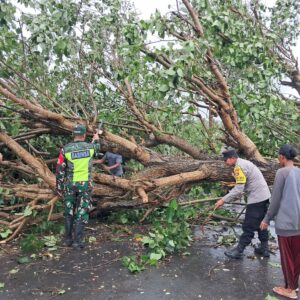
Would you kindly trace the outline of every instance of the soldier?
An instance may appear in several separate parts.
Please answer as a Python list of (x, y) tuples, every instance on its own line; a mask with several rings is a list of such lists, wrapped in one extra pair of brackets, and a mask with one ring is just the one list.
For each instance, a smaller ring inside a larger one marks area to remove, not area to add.
[(216, 208), (222, 207), (225, 202), (229, 202), (239, 196), (245, 191), (247, 195), (247, 204), (244, 222), (242, 226), (243, 231), (238, 244), (234, 249), (225, 252), (226, 256), (237, 259), (242, 257), (245, 247), (249, 245), (256, 231), (258, 232), (258, 237), (261, 243), (260, 247), (255, 249), (255, 253), (262, 255), (264, 257), (269, 257), (268, 242), (268, 232), (261, 230), (259, 226), (267, 211), (270, 196), (271, 196), (268, 186), (260, 170), (250, 161), (239, 158), (235, 150), (231, 149), (222, 153), (226, 165), (234, 167), (234, 176), (236, 180), (236, 185), (230, 192), (218, 201), (216, 202), (215, 207)]
[[(96, 132), (93, 137), (92, 143), (85, 142), (86, 136), (86, 127), (83, 125), (78, 125), (73, 129), (74, 141), (63, 147), (60, 152), (57, 164), (56, 173), (56, 190), (58, 195), (64, 199), (64, 203), (65, 209), (64, 213), (65, 219), (65, 231), (66, 235), (65, 240), (65, 245), (69, 247), (73, 245), (74, 248), (85, 248), (83, 236), (84, 227), (88, 222), (90, 201), (92, 189), (92, 163), (93, 158), (98, 156), (100, 151), (100, 144), (94, 143), (94, 141), (99, 140), (99, 134), (103, 133), (100, 131)], [(74, 231), (74, 243), (72, 238), (73, 226), (73, 221), (75, 226)]]

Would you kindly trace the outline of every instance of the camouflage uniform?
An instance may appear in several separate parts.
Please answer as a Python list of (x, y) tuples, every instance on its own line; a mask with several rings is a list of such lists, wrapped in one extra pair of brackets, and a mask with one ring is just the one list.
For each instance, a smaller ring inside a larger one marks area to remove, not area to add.
[(58, 193), (64, 196), (65, 216), (71, 216), (76, 221), (80, 221), (87, 224), (89, 217), (89, 210), (92, 188), (92, 159), (100, 154), (100, 144), (94, 144), (81, 141), (78, 141), (67, 144), (60, 152), (57, 164), (56, 175), (56, 188)]

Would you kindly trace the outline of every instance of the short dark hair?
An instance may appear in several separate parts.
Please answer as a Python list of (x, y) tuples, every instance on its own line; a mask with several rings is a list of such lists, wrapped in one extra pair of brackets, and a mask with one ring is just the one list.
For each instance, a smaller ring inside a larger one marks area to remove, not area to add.
[(227, 159), (235, 157), (236, 159), (238, 156), (238, 155), (236, 151), (237, 150), (231, 149), (227, 150), (223, 152), (222, 151), (223, 159), (225, 162)]
[(287, 160), (292, 160), (297, 156), (297, 152), (296, 151), (293, 147), (292, 145), (286, 144), (282, 146), (281, 146), (279, 150), (279, 155), (283, 155)]

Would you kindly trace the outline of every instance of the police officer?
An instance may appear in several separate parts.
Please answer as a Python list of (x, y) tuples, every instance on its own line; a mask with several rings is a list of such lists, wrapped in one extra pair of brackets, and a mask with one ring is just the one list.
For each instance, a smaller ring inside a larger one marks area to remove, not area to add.
[[(56, 174), (56, 190), (58, 195), (64, 198), (65, 233), (65, 245), (69, 247), (73, 245), (74, 248), (84, 248), (85, 245), (83, 236), (84, 226), (88, 223), (89, 215), (89, 210), (92, 188), (92, 160), (100, 154), (100, 144), (94, 142), (99, 140), (99, 134), (103, 133), (100, 131), (96, 132), (93, 137), (92, 143), (85, 142), (86, 136), (86, 127), (80, 124), (75, 126), (73, 131), (74, 137), (74, 141), (68, 144), (61, 149), (57, 163)], [(74, 224), (74, 238), (73, 240), (73, 222)]]
[(238, 244), (233, 250), (225, 251), (225, 255), (231, 258), (242, 258), (245, 247), (249, 245), (256, 231), (258, 232), (258, 237), (261, 243), (260, 247), (255, 249), (255, 252), (265, 257), (269, 257), (268, 244), (268, 232), (260, 229), (260, 224), (266, 214), (269, 202), (270, 192), (267, 184), (260, 170), (250, 161), (239, 158), (235, 150), (231, 149), (222, 153), (226, 165), (234, 167), (234, 175), (236, 182), (235, 187), (225, 196), (216, 202), (215, 208), (221, 208), (225, 202), (229, 202), (242, 195), (244, 191), (247, 195), (247, 204), (244, 222), (242, 226), (243, 231)]

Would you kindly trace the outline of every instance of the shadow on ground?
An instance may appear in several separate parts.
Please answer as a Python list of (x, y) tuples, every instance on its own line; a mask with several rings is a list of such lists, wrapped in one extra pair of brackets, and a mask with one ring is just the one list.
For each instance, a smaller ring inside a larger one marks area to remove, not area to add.
[(110, 239), (110, 233), (104, 224), (92, 223), (87, 233), (97, 238), (97, 243), (89, 245), (84, 251), (78, 251), (68, 248), (60, 248), (58, 254), (45, 253), (42, 259), (37, 260), (25, 265), (18, 264), (16, 256), (8, 253), (4, 254), (0, 257), (1, 270), (0, 279), (5, 285), (0, 291), (0, 299), (62, 299), (85, 300), (100, 299), (146, 299), (186, 299), (233, 300), (238, 299), (263, 300), (268, 294), (272, 295), (272, 287), (282, 283), (281, 269), (278, 267), (279, 257), (277, 250), (269, 259), (262, 259), (253, 255), (253, 249), (250, 245), (246, 251), (244, 259), (238, 260), (230, 260), (224, 256), (225, 246), (214, 247), (216, 243), (215, 233), (207, 229), (204, 233), (196, 230), (195, 234), (198, 238), (188, 250), (191, 254), (187, 256), (175, 255), (156, 267), (152, 267), (141, 273), (134, 275), (121, 265), (120, 258), (125, 255), (132, 255), (137, 242), (133, 238), (130, 231), (118, 238)]

